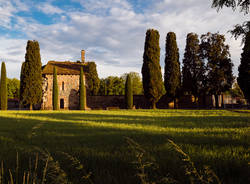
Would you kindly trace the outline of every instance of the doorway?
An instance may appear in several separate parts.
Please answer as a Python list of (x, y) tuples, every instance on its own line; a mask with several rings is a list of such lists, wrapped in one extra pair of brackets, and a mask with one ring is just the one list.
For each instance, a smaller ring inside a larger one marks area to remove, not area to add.
[(60, 109), (64, 109), (64, 99), (60, 99)]

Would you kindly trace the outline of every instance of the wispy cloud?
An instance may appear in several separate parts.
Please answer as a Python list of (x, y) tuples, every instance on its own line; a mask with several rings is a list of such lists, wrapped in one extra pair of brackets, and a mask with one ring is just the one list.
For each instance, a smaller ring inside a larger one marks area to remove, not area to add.
[(37, 9), (41, 11), (46, 14), (52, 14), (50, 15), (57, 14), (62, 14), (64, 11), (61, 9), (55, 6), (54, 6), (48, 2), (44, 2), (46, 3), (42, 3), (38, 4)]

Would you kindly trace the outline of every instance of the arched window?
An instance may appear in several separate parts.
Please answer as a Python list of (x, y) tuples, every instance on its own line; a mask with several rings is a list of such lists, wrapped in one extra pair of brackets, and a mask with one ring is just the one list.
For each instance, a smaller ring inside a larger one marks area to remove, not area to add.
[(64, 82), (62, 82), (62, 91), (64, 91)]

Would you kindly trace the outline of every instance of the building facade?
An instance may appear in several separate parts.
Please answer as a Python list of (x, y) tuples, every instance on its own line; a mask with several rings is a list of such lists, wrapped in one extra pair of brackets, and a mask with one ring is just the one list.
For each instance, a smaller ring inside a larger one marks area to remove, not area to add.
[[(82, 67), (84, 71), (84, 73), (86, 73), (88, 69), (88, 62), (85, 62), (85, 52), (83, 49), (81, 52), (81, 60), (80, 62), (60, 61), (49, 61), (45, 66), (44, 65), (42, 70), (43, 84), (43, 95), (42, 100), (41, 109), (48, 110), (53, 109), (52, 102), (53, 80), (53, 68), (56, 67), (57, 71), (58, 93), (58, 101), (60, 109), (78, 109), (79, 107), (79, 88), (80, 68)], [(86, 78), (84, 74), (84, 81), (86, 81)]]

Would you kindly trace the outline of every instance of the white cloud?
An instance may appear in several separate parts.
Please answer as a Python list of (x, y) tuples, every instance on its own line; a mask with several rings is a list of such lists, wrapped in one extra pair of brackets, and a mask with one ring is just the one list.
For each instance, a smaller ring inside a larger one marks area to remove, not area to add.
[(85, 1), (79, 0), (73, 0), (77, 2), (78, 2), (88, 11), (96, 11), (100, 10), (102, 11), (108, 9), (112, 7), (119, 7), (123, 9), (131, 9), (131, 5), (125, 0), (83, 0)]
[(13, 14), (16, 10), (14, 6), (8, 1), (5, 1), (1, 0), (0, 3), (0, 26), (6, 28), (10, 28), (11, 26), (11, 18), (13, 15)]
[(38, 7), (36, 8), (46, 14), (53, 14), (51, 15), (56, 14), (62, 14), (64, 11), (61, 9), (57, 7), (52, 5), (48, 2), (44, 2), (46, 3), (42, 3), (38, 4)]
[(21, 65), (24, 60), (25, 50), (26, 44), (26, 40), (14, 39), (7, 38), (3, 37), (0, 37), (0, 59), (1, 63), (3, 60), (6, 64), (7, 76), (12, 78), (13, 77), (19, 78)]
[(13, 2), (4, 0), (0, 0), (0, 26), (7, 29), (11, 29), (12, 28), (12, 24), (11, 22), (13, 18), (18, 17), (14, 14), (20, 11), (28, 11), (29, 9), (27, 5), (19, 0), (13, 0)]

